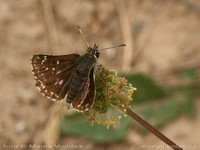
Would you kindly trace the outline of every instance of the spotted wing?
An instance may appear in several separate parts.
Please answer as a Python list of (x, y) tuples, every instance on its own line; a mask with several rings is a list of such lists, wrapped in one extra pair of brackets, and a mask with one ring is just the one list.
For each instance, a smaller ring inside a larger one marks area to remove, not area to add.
[(87, 111), (94, 105), (95, 95), (96, 93), (94, 77), (94, 68), (92, 68), (90, 72), (90, 75), (88, 79), (88, 82), (85, 83), (85, 85), (78, 96), (72, 101), (72, 106), (77, 110), (82, 112)]
[(59, 55), (55, 56), (51, 55), (34, 55), (31, 60), (32, 70), (33, 73), (36, 81), (36, 87), (38, 87), (41, 93), (47, 97), (54, 100), (60, 100), (64, 98), (67, 93), (69, 85), (72, 70), (75, 66), (75, 60), (80, 57), (78, 54), (70, 54), (68, 55)]

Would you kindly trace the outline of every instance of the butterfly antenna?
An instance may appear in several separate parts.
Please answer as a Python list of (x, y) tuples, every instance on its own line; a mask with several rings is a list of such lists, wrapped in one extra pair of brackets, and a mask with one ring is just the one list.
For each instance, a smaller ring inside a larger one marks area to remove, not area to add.
[(127, 45), (125, 44), (121, 44), (119, 45), (110, 47), (101, 49), (98, 51), (101, 51), (114, 48), (121, 47), (123, 47)]
[(90, 45), (86, 39), (84, 35), (80, 26), (78, 24), (77, 27), (84, 40), (88, 47), (90, 47)]

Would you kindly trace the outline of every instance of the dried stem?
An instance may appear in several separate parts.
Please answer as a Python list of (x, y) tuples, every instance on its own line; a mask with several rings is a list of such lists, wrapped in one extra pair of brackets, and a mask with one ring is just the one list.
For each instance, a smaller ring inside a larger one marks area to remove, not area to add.
[(124, 39), (123, 42), (126, 43), (127, 46), (124, 49), (123, 58), (122, 71), (126, 71), (126, 72), (131, 70), (131, 66), (132, 58), (134, 53), (133, 50), (134, 50), (133, 47), (131, 27), (129, 20), (128, 14), (125, 5), (125, 1), (123, 0), (116, 1), (114, 0), (115, 5), (119, 16), (119, 19), (122, 31), (123, 39)]
[(42, 134), (40, 135), (43, 139), (43, 143), (46, 145), (56, 144), (60, 137), (60, 126), (59, 122), (60, 122), (62, 115), (63, 117), (63, 112), (61, 108), (61, 106), (57, 105), (51, 105), (49, 109), (48, 110), (48, 117), (46, 121), (45, 127)]
[(52, 8), (52, 2), (47, 0), (42, 0), (41, 3), (44, 14), (44, 19), (46, 27), (48, 38), (48, 40), (51, 50), (55, 49), (54, 50), (58, 49), (58, 39), (56, 27), (55, 21)]
[(169, 139), (164, 135), (148, 123), (144, 120), (131, 110), (128, 108), (127, 107), (126, 114), (128, 115), (138, 122), (139, 123), (144, 127), (151, 132), (160, 139), (172, 148), (172, 149), (177, 150), (184, 150), (172, 141)]

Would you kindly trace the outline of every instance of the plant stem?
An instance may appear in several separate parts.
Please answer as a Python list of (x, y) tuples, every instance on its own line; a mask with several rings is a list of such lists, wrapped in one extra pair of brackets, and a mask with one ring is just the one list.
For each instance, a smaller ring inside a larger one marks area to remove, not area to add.
[(151, 132), (160, 139), (172, 148), (172, 149), (177, 150), (184, 150), (172, 141), (169, 139), (164, 135), (148, 123), (144, 120), (131, 110), (128, 108), (126, 110), (126, 114), (133, 118), (135, 120), (148, 130)]

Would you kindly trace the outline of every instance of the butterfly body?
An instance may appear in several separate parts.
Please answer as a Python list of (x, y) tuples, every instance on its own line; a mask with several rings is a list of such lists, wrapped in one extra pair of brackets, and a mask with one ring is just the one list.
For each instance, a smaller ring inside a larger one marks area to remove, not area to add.
[(42, 94), (47, 97), (56, 101), (64, 99), (66, 100), (66, 103), (72, 105), (72, 107), (80, 111), (86, 111), (93, 106), (95, 98), (95, 91), (94, 70), (94, 66), (99, 56), (98, 47), (96, 44), (93, 48), (90, 47), (87, 49), (87, 53), (81, 56), (77, 54), (61, 55), (34, 55), (31, 60), (32, 67), (32, 71), (35, 77), (36, 81), (36, 85), (39, 89)]
[(75, 61), (76, 65), (73, 70), (71, 74), (71, 84), (70, 82), (67, 98), (67, 102), (70, 103), (73, 101), (81, 90), (82, 89), (84, 89), (84, 86), (88, 86), (88, 85), (90, 81), (90, 76), (91, 70), (96, 62), (96, 58), (91, 54), (87, 53), (81, 56), (76, 60)]

